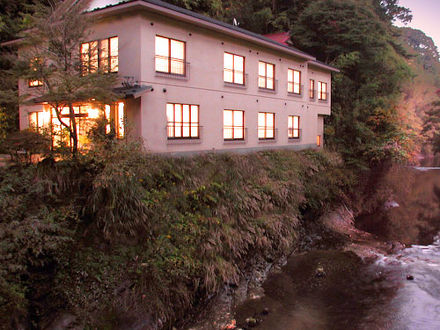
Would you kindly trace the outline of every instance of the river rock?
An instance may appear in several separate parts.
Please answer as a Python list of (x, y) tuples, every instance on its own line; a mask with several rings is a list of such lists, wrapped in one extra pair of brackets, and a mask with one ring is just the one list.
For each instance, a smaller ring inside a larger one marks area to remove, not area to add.
[(258, 325), (258, 323), (257, 319), (254, 318), (254, 317), (250, 317), (245, 320), (246, 324), (250, 327), (254, 327)]
[(315, 274), (315, 276), (321, 278), (326, 276), (326, 275), (325, 271), (323, 267), (319, 265), (316, 269)]

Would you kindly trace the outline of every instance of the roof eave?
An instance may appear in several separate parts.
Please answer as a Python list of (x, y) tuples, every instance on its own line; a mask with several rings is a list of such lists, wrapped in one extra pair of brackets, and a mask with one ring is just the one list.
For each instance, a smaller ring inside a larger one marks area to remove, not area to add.
[(337, 68), (323, 63), (321, 63), (314, 61), (309, 61), (308, 64), (309, 66), (313, 66), (318, 68), (327, 70), (333, 72), (338, 73), (341, 71)]
[(307, 60), (315, 60), (314, 56), (296, 50), (271, 41), (265, 41), (263, 35), (261, 38), (255, 37), (249, 34), (233, 29), (199, 18), (167, 8), (142, 0), (136, 0), (128, 2), (124, 2), (113, 6), (97, 9), (90, 13), (93, 15), (106, 16), (138, 7), (142, 8), (146, 8), (154, 12), (186, 22), (193, 24), (237, 38), (246, 40), (259, 45)]

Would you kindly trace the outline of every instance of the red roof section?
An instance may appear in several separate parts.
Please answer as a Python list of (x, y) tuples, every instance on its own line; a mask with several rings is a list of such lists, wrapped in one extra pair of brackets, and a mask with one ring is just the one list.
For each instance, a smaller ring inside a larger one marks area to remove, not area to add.
[(279, 43), (284, 45), (289, 46), (287, 42), (290, 38), (290, 33), (288, 32), (280, 32), (278, 33), (266, 34), (263, 36)]

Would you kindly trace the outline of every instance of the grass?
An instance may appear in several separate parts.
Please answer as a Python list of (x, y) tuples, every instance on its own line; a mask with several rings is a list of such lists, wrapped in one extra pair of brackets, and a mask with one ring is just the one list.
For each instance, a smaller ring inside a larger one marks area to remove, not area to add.
[(323, 152), (272, 151), (244, 155), (226, 154), (210, 154), (187, 158), (171, 158), (143, 154), (137, 145), (114, 145), (110, 149), (91, 152), (77, 161), (48, 162), (31, 166), (0, 170), (0, 230), (2, 237), (0, 256), (4, 262), (0, 268), (0, 314), (5, 317), (0, 323), (15, 326), (24, 320), (40, 326), (48, 323), (54, 311), (69, 311), (77, 316), (81, 326), (110, 328), (142, 320), (167, 325), (181, 319), (193, 308), (227, 284), (236, 284), (258, 255), (271, 260), (289, 253), (298, 242), (304, 214), (317, 216), (346, 196), (355, 180), (336, 155)]

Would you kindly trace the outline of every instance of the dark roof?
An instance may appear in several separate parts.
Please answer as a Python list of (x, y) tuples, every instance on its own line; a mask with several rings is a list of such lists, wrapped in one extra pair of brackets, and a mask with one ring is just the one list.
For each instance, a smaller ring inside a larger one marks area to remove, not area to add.
[[(244, 29), (221, 21), (186, 9), (176, 6), (160, 0), (141, 0), (141, 1), (162, 7), (183, 14), (226, 28), (234, 31), (239, 32), (272, 44), (276, 45), (276, 46), (285, 48), (288, 50), (294, 51), (305, 56), (314, 58), (314, 56), (306, 53), (294, 47), (284, 45), (271, 39), (264, 36)], [(97, 11), (110, 7), (114, 7), (128, 3), (133, 2), (138, 0), (126, 0), (114, 5), (109, 5), (105, 7), (92, 10)]]

